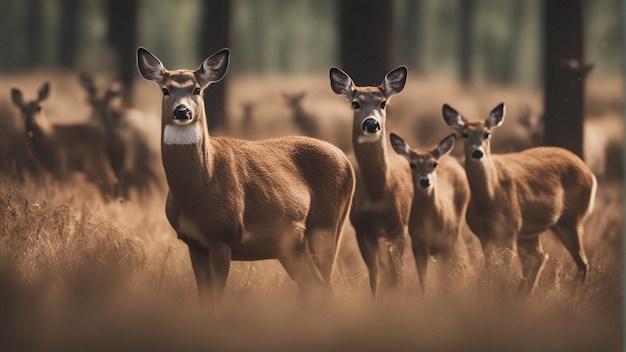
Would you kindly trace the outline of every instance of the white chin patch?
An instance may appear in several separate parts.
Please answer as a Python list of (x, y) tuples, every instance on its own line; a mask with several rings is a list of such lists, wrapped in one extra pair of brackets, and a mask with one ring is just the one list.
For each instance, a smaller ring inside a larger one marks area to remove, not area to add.
[(199, 124), (195, 123), (185, 125), (166, 125), (164, 129), (163, 136), (163, 143), (167, 145), (184, 145), (197, 144), (200, 140), (202, 136), (202, 132)]
[(358, 136), (357, 141), (359, 144), (366, 143), (371, 143), (376, 142), (380, 139), (381, 135), (381, 133), (376, 133), (374, 134), (362, 134)]

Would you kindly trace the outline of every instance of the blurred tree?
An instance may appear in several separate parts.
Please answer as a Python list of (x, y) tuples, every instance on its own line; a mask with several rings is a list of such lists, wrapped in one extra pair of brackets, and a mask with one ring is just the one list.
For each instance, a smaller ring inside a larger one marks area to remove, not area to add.
[(424, 0), (405, 0), (400, 2), (396, 1), (396, 7), (394, 15), (394, 20), (398, 26), (398, 31), (393, 35), (397, 37), (400, 44), (398, 49), (399, 59), (407, 64), (409, 68), (418, 72), (423, 72), (423, 65), (421, 52), (422, 48), (422, 39), (420, 31), (422, 23), (421, 19), (423, 15)]
[[(202, 2), (202, 7), (200, 24), (199, 47), (204, 56), (210, 55), (219, 50), (230, 46), (230, 19), (231, 5), (230, 0), (207, 0)], [(211, 85), (205, 90), (204, 99), (208, 126), (209, 130), (218, 127), (227, 128), (228, 124), (226, 110), (226, 98), (228, 75), (218, 84)]]
[(343, 70), (356, 80), (357, 85), (376, 85), (380, 84), (385, 74), (392, 69), (392, 55), (393, 51), (391, 45), (393, 2), (384, 0), (341, 0), (337, 3), (339, 7), (338, 16), (340, 62)]
[(458, 58), (459, 68), (459, 74), (461, 82), (466, 84), (471, 82), (472, 76), (472, 72), (473, 44), (474, 30), (473, 30), (475, 2), (474, 0), (459, 0), (460, 10), (459, 33), (459, 54)]
[(585, 76), (592, 67), (583, 63), (583, 49), (582, 0), (544, 0), (544, 10), (543, 14), (545, 46), (544, 67), (544, 111), (545, 115), (544, 124), (544, 144), (563, 147), (582, 157), (583, 153), (583, 133), (584, 89)]
[(125, 104), (128, 105), (132, 100), (132, 86), (136, 73), (136, 64), (135, 53), (137, 45), (138, 29), (137, 23), (138, 13), (138, 0), (107, 0), (108, 32), (107, 40), (115, 52), (117, 72), (116, 76), (124, 86), (127, 93), (125, 96)]
[(27, 68), (34, 68), (42, 64), (44, 35), (43, 26), (44, 7), (43, 0), (27, 0), (28, 15), (26, 19), (26, 56), (24, 62)]
[(79, 0), (65, 0), (60, 2), (60, 35), (58, 57), (59, 64), (62, 68), (69, 69), (73, 69), (76, 64), (76, 58), (78, 42), (79, 27), (79, 16), (81, 12), (81, 6), (82, 2)]

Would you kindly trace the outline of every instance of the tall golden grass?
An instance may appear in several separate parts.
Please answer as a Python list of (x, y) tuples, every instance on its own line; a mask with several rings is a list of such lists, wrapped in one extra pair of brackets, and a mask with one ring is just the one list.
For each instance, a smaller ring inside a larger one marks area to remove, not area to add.
[[(94, 188), (79, 180), (65, 186), (47, 178), (34, 178), (27, 174), (21, 182), (7, 172), (0, 179), (0, 351), (137, 350), (167, 351), (178, 350), (336, 351), (350, 350), (499, 351), (620, 351), (622, 344), (622, 181), (600, 180), (595, 209), (586, 224), (585, 247), (592, 267), (586, 283), (575, 283), (575, 266), (563, 247), (548, 233), (541, 239), (550, 256), (534, 295), (528, 299), (517, 297), (506, 287), (515, 277), (493, 280), (493, 275), (482, 271), (479, 243), (467, 229), (462, 240), (466, 252), (465, 261), (451, 277), (438, 277), (438, 262), (430, 262), (427, 293), (421, 294), (411, 256), (407, 251), (401, 287), (397, 292), (389, 292), (374, 303), (369, 295), (366, 271), (356, 245), (352, 227), (346, 222), (333, 279), (334, 300), (322, 303), (301, 300), (295, 285), (276, 261), (233, 262), (222, 306), (211, 311), (199, 302), (185, 245), (178, 240), (164, 217), (165, 193), (156, 193), (144, 200), (103, 202)], [(445, 101), (477, 115), (484, 114), (501, 100), (508, 101), (512, 117), (517, 106), (538, 104), (538, 94), (531, 90), (482, 88), (473, 94), (449, 82), (430, 82), (411, 85), (389, 105), (390, 131), (417, 131), (420, 125), (431, 126), (434, 140), (449, 132), (440, 120), (440, 105)], [(330, 126), (349, 123), (350, 113), (346, 103), (331, 93), (324, 78), (296, 80), (270, 79), (271, 87), (262, 91), (267, 79), (243, 78), (232, 83), (229, 107), (232, 115), (230, 128), (216, 133), (238, 135), (238, 102), (254, 100), (260, 103), (255, 117), (260, 124), (258, 138), (293, 133), (287, 108), (281, 105), (281, 91), (307, 89), (309, 93), (304, 105)], [(152, 85), (140, 86), (136, 104), (149, 118), (144, 128), (158, 140), (158, 93)], [(54, 111), (67, 109), (66, 103), (77, 104), (76, 111), (82, 111), (82, 96), (77, 86), (67, 91)], [(410, 143), (421, 146), (432, 142), (420, 139), (417, 132)], [(73, 87), (73, 77), (54, 77)], [(11, 77), (1, 86), (18, 83), (20, 77)], [(41, 77), (25, 77), (36, 87)]]

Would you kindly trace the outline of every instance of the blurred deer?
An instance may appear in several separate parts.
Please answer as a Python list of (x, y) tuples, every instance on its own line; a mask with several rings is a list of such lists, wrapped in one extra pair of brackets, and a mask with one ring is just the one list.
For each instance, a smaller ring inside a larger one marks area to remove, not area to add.
[(446, 280), (455, 260), (459, 258), (457, 251), (457, 244), (464, 222), (466, 210), (470, 195), (469, 188), (463, 168), (457, 159), (451, 157), (445, 158), (454, 148), (456, 137), (454, 133), (442, 139), (435, 148), (419, 148), (413, 149), (398, 135), (390, 133), (390, 142), (395, 152), (407, 159), (412, 171), (414, 192), (409, 221), (409, 232), (420, 285), (424, 292), (427, 267), (430, 256), (439, 256), (443, 263), (443, 276)]
[(581, 280), (585, 279), (589, 267), (583, 246), (583, 224), (593, 208), (597, 186), (596, 177), (579, 157), (565, 149), (554, 147), (537, 147), (515, 153), (492, 154), (490, 145), (492, 130), (502, 125), (505, 114), (505, 106), (503, 102), (492, 110), (486, 120), (467, 120), (447, 104), (443, 106), (443, 118), (446, 124), (456, 130), (464, 139), (465, 169), (471, 192), (466, 218), (467, 224), (480, 241), (487, 264), (491, 264), (496, 250), (504, 249), (506, 253), (518, 253), (522, 268), (522, 277), (518, 286), (518, 292), (528, 294), (532, 292), (547, 257), (543, 251), (539, 236), (549, 230), (555, 233), (572, 256), (577, 266)]
[(12, 101), (21, 111), (24, 122), (28, 148), (33, 158), (41, 167), (49, 172), (58, 180), (67, 181), (73, 171), (83, 172), (89, 181), (93, 182), (99, 189), (104, 198), (107, 199), (114, 195), (116, 179), (111, 167), (104, 145), (105, 137), (100, 129), (88, 124), (55, 124), (49, 121), (43, 111), (43, 101), (49, 97), (50, 86), (47, 81), (39, 89), (37, 99), (30, 101), (25, 101), (22, 92), (16, 88), (11, 89)]
[(309, 113), (305, 111), (302, 105), (302, 101), (306, 94), (305, 92), (292, 94), (283, 93), (283, 98), (285, 99), (287, 106), (292, 110), (292, 119), (295, 124), (301, 131), (305, 135), (317, 138), (322, 138), (319, 123), (315, 117)]
[(254, 118), (253, 113), (257, 106), (257, 103), (252, 101), (241, 102), (242, 114), (243, 112), (241, 123), (241, 128), (242, 132), (247, 139), (251, 139), (254, 135), (256, 131), (256, 123)]
[(408, 232), (408, 223), (413, 194), (413, 186), (410, 169), (404, 158), (394, 153), (388, 153), (389, 143), (386, 130), (386, 106), (391, 97), (400, 93), (404, 88), (408, 73), (407, 67), (400, 66), (387, 74), (379, 86), (356, 86), (350, 76), (340, 69), (333, 67), (329, 71), (331, 87), (334, 93), (345, 98), (353, 108), (352, 142), (356, 164), (357, 184), (352, 208), (350, 214), (350, 220), (356, 232), (356, 236), (360, 251), (368, 269), (371, 293), (376, 296), (379, 289), (379, 272), (389, 286), (397, 288), (399, 281), (405, 244)]
[(111, 84), (100, 96), (93, 77), (85, 73), (81, 73), (79, 77), (81, 85), (88, 94), (88, 101), (92, 109), (92, 120), (102, 127), (106, 138), (104, 144), (114, 172), (118, 180), (118, 195), (128, 200), (134, 189), (140, 197), (149, 193), (153, 187), (159, 187), (159, 178), (156, 173), (155, 167), (156, 163), (156, 154), (150, 147), (145, 134), (129, 121), (130, 110), (124, 108), (122, 103), (123, 93), (122, 85), (118, 82)]

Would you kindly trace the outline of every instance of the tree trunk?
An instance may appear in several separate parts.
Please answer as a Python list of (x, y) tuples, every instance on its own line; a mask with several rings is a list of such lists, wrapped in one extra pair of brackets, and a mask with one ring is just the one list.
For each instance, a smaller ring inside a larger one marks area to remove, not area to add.
[(58, 58), (60, 67), (66, 69), (73, 69), (76, 65), (76, 56), (78, 41), (78, 31), (80, 7), (82, 3), (78, 0), (65, 0), (60, 3), (61, 8), (60, 21), (60, 34)]
[(460, 7), (461, 11), (459, 25), (459, 56), (458, 60), (459, 64), (459, 73), (461, 81), (466, 84), (470, 83), (472, 79), (472, 72), (473, 46), (473, 28), (475, 3), (474, 0), (460, 0)]
[(583, 151), (584, 80), (591, 66), (584, 65), (583, 53), (582, 0), (544, 0), (545, 59), (544, 64), (544, 80), (545, 128), (544, 143), (548, 145), (563, 147), (582, 157)]
[(392, 28), (392, 2), (384, 0), (339, 0), (339, 38), (340, 62), (343, 70), (355, 79), (357, 85), (379, 85), (384, 77), (392, 68), (392, 42), (391, 38)]
[[(230, 0), (208, 0), (203, 2), (201, 25), (199, 40), (199, 46), (203, 55), (208, 56), (223, 48), (229, 47), (230, 43), (230, 15), (231, 7)], [(226, 98), (228, 75), (221, 82), (209, 86), (205, 91), (204, 98), (208, 127), (210, 130), (217, 127), (224, 128), (228, 128), (227, 114), (226, 109)]]
[(45, 37), (43, 31), (43, 0), (28, 0), (29, 15), (31, 14), (27, 20), (26, 29), (26, 55), (25, 64), (26, 68), (34, 68), (41, 65), (43, 57), (43, 38)]
[(117, 77), (123, 85), (127, 93), (125, 96), (125, 103), (128, 104), (132, 101), (132, 88), (134, 79), (137, 75), (135, 54), (137, 43), (137, 36), (138, 28), (137, 24), (138, 4), (138, 0), (108, 0), (108, 41), (114, 50), (117, 60)]

